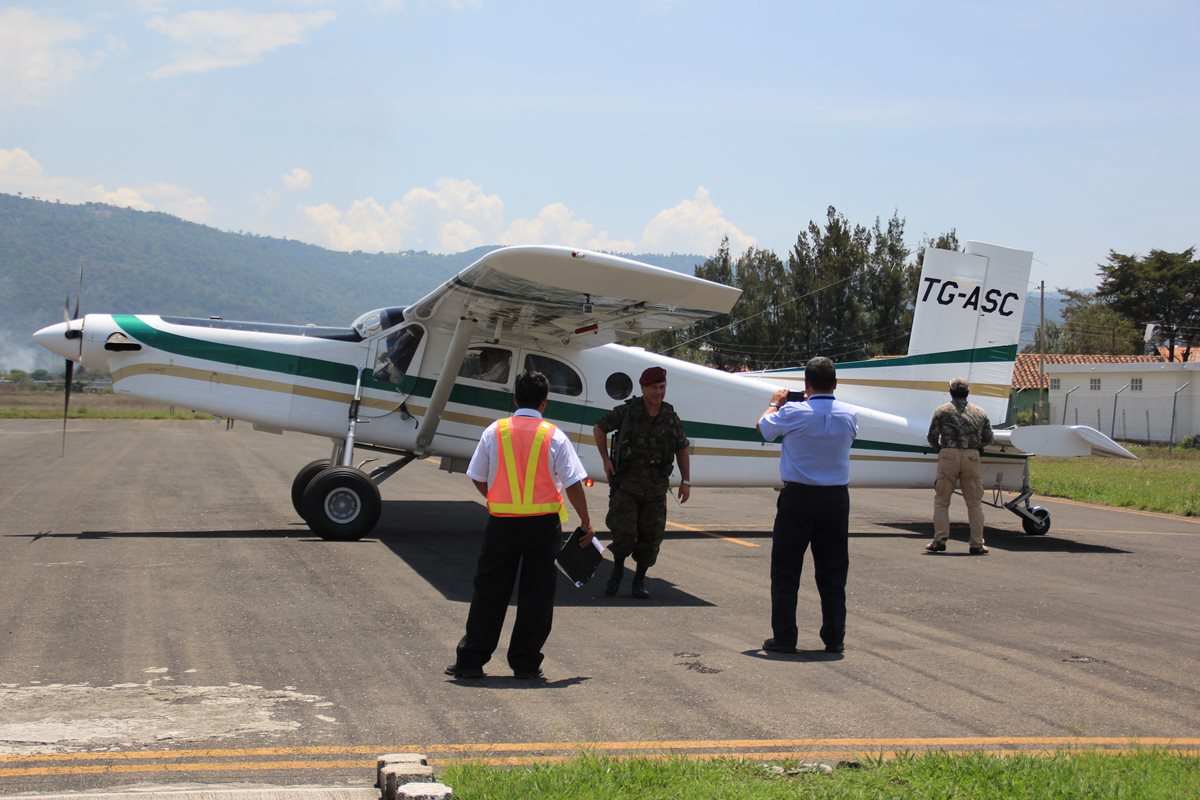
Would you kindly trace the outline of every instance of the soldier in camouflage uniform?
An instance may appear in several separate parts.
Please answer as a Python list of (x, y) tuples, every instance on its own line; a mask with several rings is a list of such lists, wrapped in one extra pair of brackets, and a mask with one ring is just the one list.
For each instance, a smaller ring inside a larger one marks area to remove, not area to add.
[(979, 406), (968, 402), (969, 384), (962, 377), (950, 381), (951, 402), (943, 404), (935, 410), (927, 436), (928, 442), (938, 453), (937, 477), (935, 482), (934, 521), (934, 539), (924, 548), (929, 553), (945, 552), (949, 531), (949, 504), (956, 485), (960, 485), (967, 509), (969, 525), (969, 552), (975, 556), (989, 553), (983, 538), (984, 519), (982, 507), (983, 488), (980, 476), (980, 461), (983, 447), (993, 441), (993, 433), (987, 413)]
[[(659, 366), (645, 369), (640, 378), (643, 396), (632, 398), (609, 412), (594, 426), (593, 433), (610, 485), (610, 500), (606, 523), (613, 536), (611, 547), (615, 563), (604, 591), (609, 596), (617, 594), (624, 571), (624, 559), (632, 554), (636, 567), (630, 595), (641, 600), (650, 597), (644, 585), (646, 572), (656, 561), (665, 530), (667, 496), (674, 462), (678, 461), (680, 472), (679, 501), (686, 502), (690, 495), (689, 441), (684, 434), (681, 421), (670, 404), (664, 402), (667, 372)], [(616, 431), (611, 456), (607, 443), (608, 434)]]

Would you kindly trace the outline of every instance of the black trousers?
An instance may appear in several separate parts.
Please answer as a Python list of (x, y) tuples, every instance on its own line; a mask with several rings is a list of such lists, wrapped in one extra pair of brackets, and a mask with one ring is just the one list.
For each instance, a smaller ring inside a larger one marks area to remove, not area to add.
[(796, 610), (803, 560), (806, 549), (811, 545), (813, 556), (815, 580), (821, 600), (822, 614), (821, 638), (826, 645), (842, 645), (845, 633), (846, 609), (845, 589), (848, 571), (848, 533), (849, 495), (847, 486), (816, 486), (788, 483), (780, 493), (774, 525), (771, 559), (771, 621), (774, 639), (784, 646), (795, 646), (798, 634)]
[(551, 631), (557, 575), (554, 561), (563, 534), (557, 513), (527, 517), (489, 517), (474, 580), (474, 589), (464, 635), (457, 647), (456, 663), (463, 668), (481, 667), (488, 662), (497, 646), (513, 587), (517, 585), (517, 611), (508, 651), (508, 663), (513, 670), (537, 671), (544, 657), (541, 651)]

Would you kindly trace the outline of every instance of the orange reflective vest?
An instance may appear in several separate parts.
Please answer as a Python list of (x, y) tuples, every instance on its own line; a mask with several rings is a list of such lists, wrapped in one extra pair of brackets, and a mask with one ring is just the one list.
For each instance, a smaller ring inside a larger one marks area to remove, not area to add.
[(550, 441), (556, 429), (552, 423), (532, 417), (515, 416), (499, 420), (496, 427), (498, 461), (495, 479), (489, 488), (487, 496), (489, 513), (496, 516), (530, 516), (557, 513), (564, 522), (567, 515), (561, 495), (553, 480), (550, 462)]

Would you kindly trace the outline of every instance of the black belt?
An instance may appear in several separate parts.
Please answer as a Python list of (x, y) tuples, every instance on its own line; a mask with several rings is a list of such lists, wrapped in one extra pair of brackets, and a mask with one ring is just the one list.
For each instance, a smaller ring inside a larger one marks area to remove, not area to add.
[(847, 488), (849, 484), (829, 485), (808, 484), (799, 482), (788, 481), (784, 481), (785, 487), (791, 487), (811, 489), (826, 489)]

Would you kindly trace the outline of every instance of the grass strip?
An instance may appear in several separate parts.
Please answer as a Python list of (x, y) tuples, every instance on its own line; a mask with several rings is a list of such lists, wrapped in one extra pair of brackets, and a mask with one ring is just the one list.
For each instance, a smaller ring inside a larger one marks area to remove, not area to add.
[(1083, 502), (1196, 517), (1200, 515), (1200, 450), (1175, 446), (1173, 454), (1164, 447), (1149, 447), (1132, 445), (1128, 448), (1139, 457), (1139, 461), (1099, 458), (1059, 458), (1035, 457), (1030, 460), (1030, 483), (1039, 495), (1063, 497)]
[(439, 780), (452, 787), (456, 798), (498, 800), (614, 800), (632, 798), (651, 800), (772, 800), (779, 798), (897, 798), (963, 800), (1003, 798), (1065, 798), (1163, 800), (1200, 799), (1200, 755), (1149, 750), (1123, 754), (1096, 752), (1060, 752), (1049, 755), (1009, 755), (928, 753), (905, 755), (891, 759), (865, 757), (855, 769), (843, 765), (826, 775), (797, 761), (762, 762), (733, 758), (702, 760), (674, 756), (664, 759), (632, 758), (624, 759), (585, 753), (564, 761), (517, 768), (507, 768), (468, 763), (450, 765), (439, 771)]

